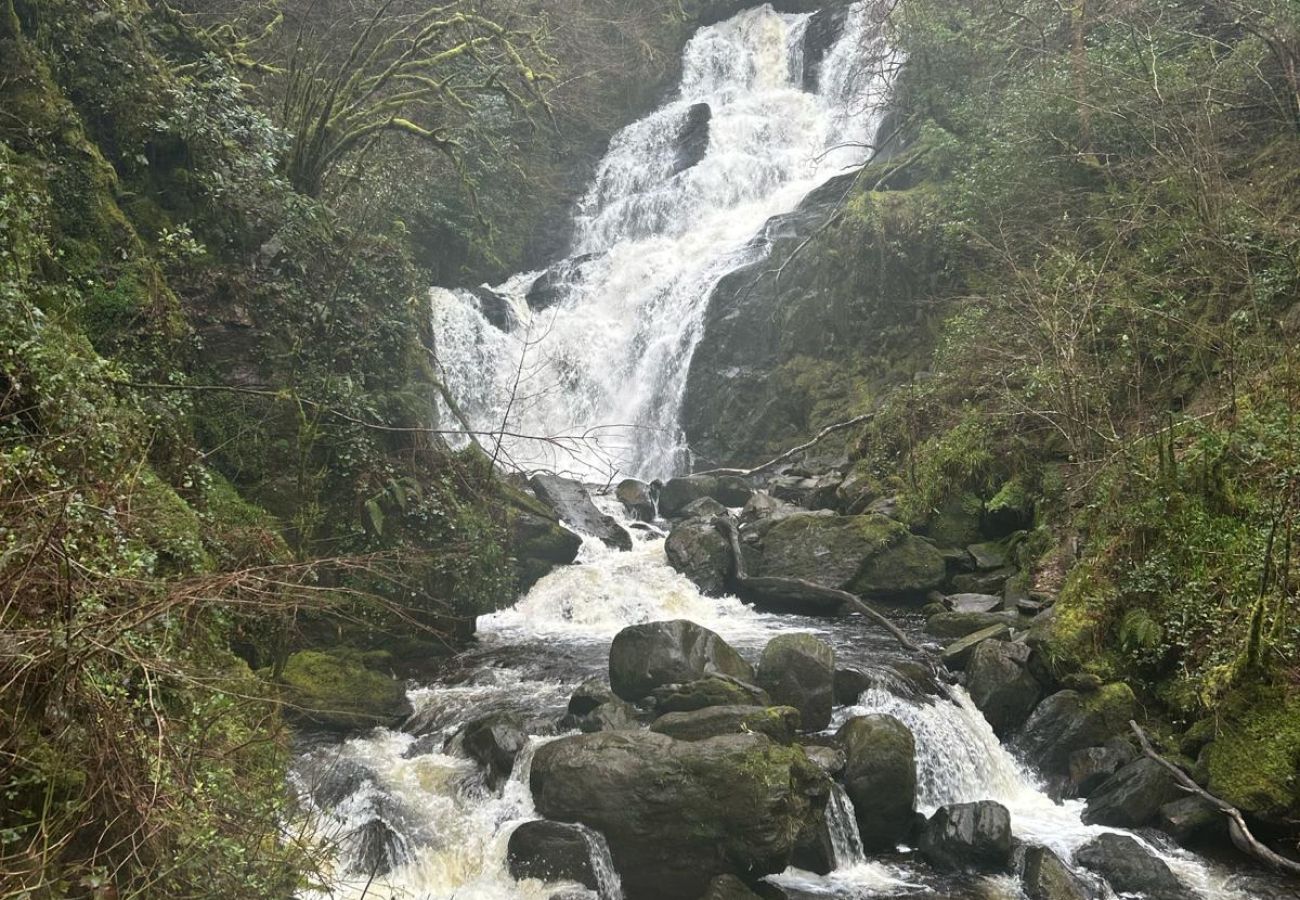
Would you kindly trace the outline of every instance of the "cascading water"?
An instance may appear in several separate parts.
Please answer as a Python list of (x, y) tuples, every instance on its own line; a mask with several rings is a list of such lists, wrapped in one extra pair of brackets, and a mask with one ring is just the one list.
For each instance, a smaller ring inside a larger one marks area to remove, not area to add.
[[(770, 217), (793, 209), (813, 189), (865, 160), (884, 102), (888, 53), (874, 2), (849, 6), (839, 39), (823, 51), (815, 78), (805, 79), (806, 15), (780, 15), (765, 5), (700, 31), (685, 49), (681, 87), (670, 103), (618, 133), (579, 207), (571, 256), (544, 273), (523, 274), (494, 289), (492, 296), (508, 312), (491, 325), (480, 293), (434, 289), (432, 299), (443, 378), (474, 430), (508, 432), (500, 452), (522, 468), (546, 468), (604, 481), (616, 472), (649, 478), (670, 475), (682, 466), (683, 446), (678, 421), (685, 380), (711, 290), (724, 275), (766, 252), (754, 239)], [(707, 147), (683, 147), (693, 122), (696, 140), (707, 137)], [(545, 284), (545, 308), (525, 298)], [(559, 444), (521, 436), (559, 437)]]
[[(868, 57), (887, 58), (871, 2), (849, 6), (840, 38), (823, 52), (816, 79), (805, 78), (804, 37), (810, 17), (778, 14), (766, 5), (699, 32), (686, 49), (681, 89), (670, 103), (618, 134), (578, 212), (572, 255), (545, 273), (522, 274), (491, 292), (433, 291), (433, 306), (446, 384), (475, 431), (521, 435), (501, 439), (501, 457), (517, 464), (609, 477), (614, 469), (653, 477), (672, 473), (682, 448), (676, 421), (686, 373), (710, 290), (724, 274), (766, 252), (755, 236), (769, 217), (793, 209), (806, 193), (864, 158), (885, 83)], [(920, 803), (925, 812), (949, 802), (992, 799), (1009, 807), (1018, 837), (1054, 848), (1063, 858), (1101, 830), (1081, 824), (1079, 804), (1054, 804), (1002, 745), (961, 690), (946, 698), (913, 697), (886, 673), (899, 648), (863, 619), (820, 620), (760, 613), (732, 598), (709, 599), (665, 563), (663, 537), (640, 533), (630, 553), (587, 539), (577, 565), (555, 570), (510, 610), (480, 619), (478, 646), (459, 657), (456, 676), (410, 693), (416, 712), (404, 733), (381, 730), (340, 743), (303, 746), (293, 774), (314, 838), (338, 847), (327, 889), (306, 896), (344, 900), (548, 900), (556, 896), (620, 897), (617, 877), (603, 837), (588, 833), (598, 891), (510, 877), (506, 858), (509, 836), (520, 823), (536, 817), (528, 782), (532, 752), (554, 733), (571, 693), (583, 680), (606, 673), (610, 641), (625, 625), (683, 617), (712, 629), (752, 660), (776, 633), (811, 631), (835, 646), (838, 662), (880, 672), (879, 683), (836, 717), (887, 712), (910, 726), (917, 744)], [(794, 891), (828, 897), (1022, 897), (1013, 879), (954, 879), (894, 858), (868, 859), (863, 852), (850, 802), (837, 790), (827, 814), (838, 869), (823, 878), (793, 868), (769, 880)], [(494, 789), (458, 747), (456, 736), (467, 722), (498, 710), (518, 713), (533, 736), (506, 783)], [(1228, 887), (1221, 872), (1176, 849), (1156, 847), (1180, 876), (1209, 900), (1246, 900), (1250, 893)], [(708, 142), (698, 160), (681, 159), (683, 125), (703, 119), (708, 105)], [(541, 281), (550, 305), (526, 301)], [(899, 624), (916, 634), (918, 621), (903, 614)], [(556, 436), (559, 446), (521, 436)], [(564, 442), (587, 433), (596, 440)]]

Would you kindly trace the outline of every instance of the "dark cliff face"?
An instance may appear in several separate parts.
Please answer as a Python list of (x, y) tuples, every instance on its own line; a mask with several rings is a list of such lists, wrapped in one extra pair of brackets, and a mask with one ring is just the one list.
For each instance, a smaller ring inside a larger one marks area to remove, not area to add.
[(758, 240), (770, 247), (767, 256), (724, 277), (710, 298), (703, 335), (691, 363), (683, 411), (683, 425), (698, 466), (754, 464), (824, 427), (866, 411), (879, 391), (915, 375), (913, 360), (933, 343), (926, 299), (941, 288), (946, 269), (934, 230), (932, 194), (923, 184), (903, 191), (888, 189), (923, 161), (915, 154), (833, 179), (808, 196), (795, 212), (771, 219)]

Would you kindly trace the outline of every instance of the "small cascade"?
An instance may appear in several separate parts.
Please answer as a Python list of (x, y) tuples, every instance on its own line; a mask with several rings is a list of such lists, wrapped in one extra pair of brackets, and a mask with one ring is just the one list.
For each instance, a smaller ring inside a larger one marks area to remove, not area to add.
[(607, 842), (603, 835), (591, 829), (580, 826), (588, 846), (593, 868), (597, 882), (597, 890), (600, 900), (623, 900), (621, 881), (615, 869), (613, 859)]
[(827, 822), (836, 868), (847, 869), (866, 864), (867, 859), (852, 804), (843, 788), (837, 783), (833, 783), (831, 794), (826, 810)]

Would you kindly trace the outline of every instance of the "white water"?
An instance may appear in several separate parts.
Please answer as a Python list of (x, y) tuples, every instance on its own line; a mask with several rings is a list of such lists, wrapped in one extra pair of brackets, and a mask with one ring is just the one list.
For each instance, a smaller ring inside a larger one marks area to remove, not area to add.
[[(689, 362), (698, 340), (710, 291), (725, 274), (767, 252), (753, 240), (770, 217), (793, 210), (810, 190), (863, 161), (879, 120), (887, 83), (878, 60), (888, 55), (873, 17), (874, 1), (853, 4), (842, 35), (822, 63), (817, 94), (802, 90), (803, 42), (808, 16), (779, 14), (766, 5), (699, 32), (685, 49), (682, 82), (674, 100), (617, 134), (579, 208), (562, 302), (540, 313), (531, 313), (523, 297), (540, 273), (520, 275), (494, 289), (511, 302), (518, 323), (508, 335), (486, 322), (469, 292), (434, 289), (432, 299), (439, 359), (447, 385), (476, 430), (558, 438), (558, 443), (506, 436), (500, 449), (504, 461), (521, 468), (545, 468), (603, 481), (618, 472), (647, 478), (671, 474), (682, 467), (684, 448), (677, 420)], [(690, 106), (706, 102), (712, 110), (707, 151), (698, 164), (674, 176), (678, 132)]]

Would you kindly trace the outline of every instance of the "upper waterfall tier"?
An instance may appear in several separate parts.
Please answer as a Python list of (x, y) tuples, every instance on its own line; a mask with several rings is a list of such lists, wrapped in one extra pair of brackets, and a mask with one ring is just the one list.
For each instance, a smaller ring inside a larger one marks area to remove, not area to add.
[(439, 359), (447, 385), (475, 431), (510, 433), (499, 448), (506, 464), (548, 468), (602, 480), (618, 473), (657, 478), (681, 469), (687, 460), (678, 419), (687, 369), (699, 336), (709, 293), (725, 274), (767, 252), (758, 236), (769, 217), (790, 211), (814, 188), (864, 161), (880, 117), (887, 85), (888, 51), (875, 2), (862, 2), (812, 15), (782, 15), (765, 5), (698, 32), (685, 49), (681, 85), (672, 100), (616, 135), (576, 213), (572, 253), (545, 272), (520, 275), (493, 289), (432, 292)]

